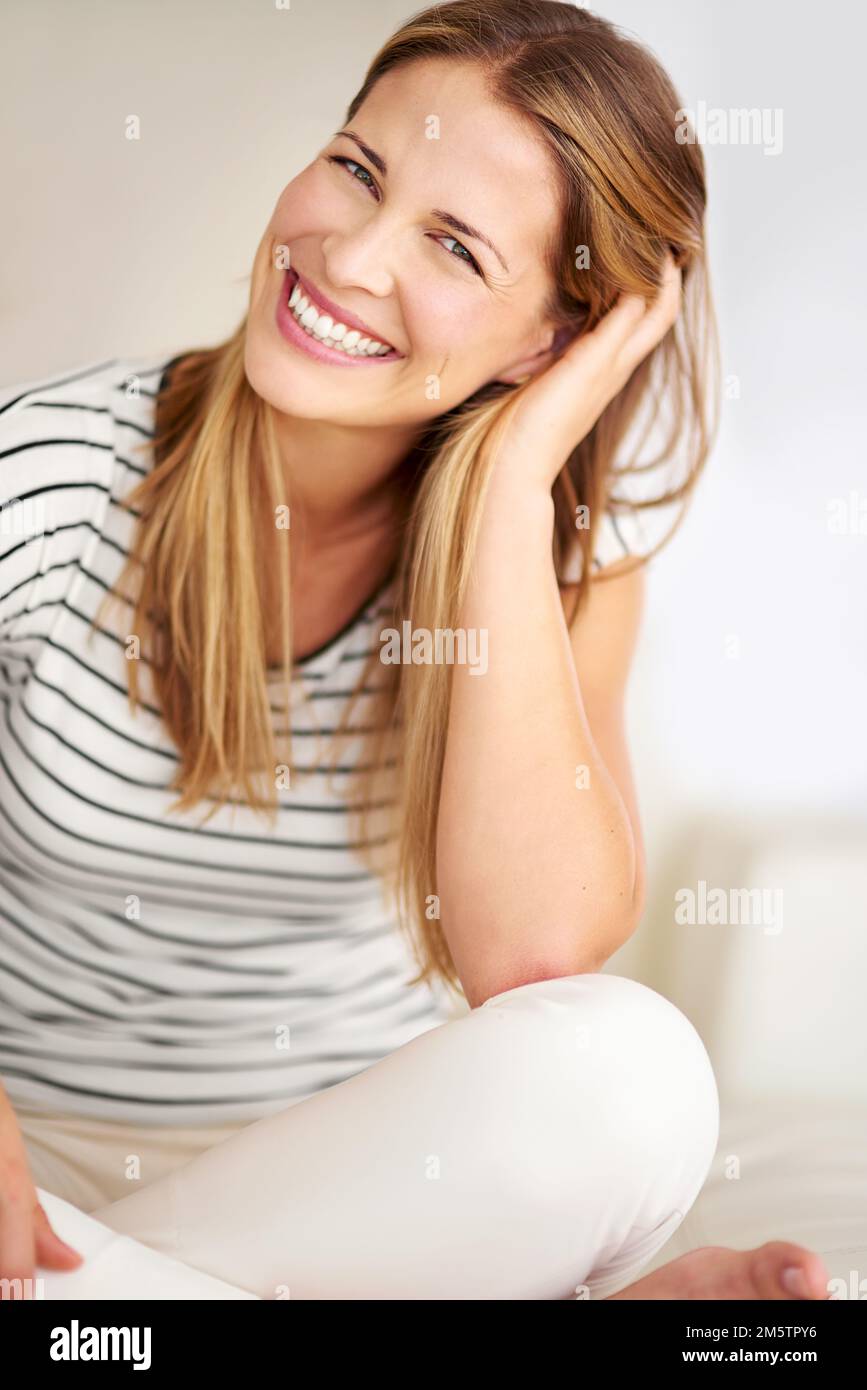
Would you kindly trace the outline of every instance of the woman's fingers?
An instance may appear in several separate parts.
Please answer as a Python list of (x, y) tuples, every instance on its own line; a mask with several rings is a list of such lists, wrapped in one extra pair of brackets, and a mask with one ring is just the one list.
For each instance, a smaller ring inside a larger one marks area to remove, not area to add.
[(74, 1268), (82, 1262), (82, 1256), (59, 1237), (53, 1230), (42, 1206), (37, 1202), (34, 1213), (36, 1262), (46, 1268), (60, 1270)]
[[(19, 1174), (16, 1168), (6, 1165), (0, 1178), (0, 1279), (23, 1282), (33, 1278), (35, 1259), (35, 1227), (33, 1217), (33, 1199), (26, 1173)], [(11, 1298), (21, 1297), (15, 1282), (11, 1282)], [(0, 1296), (6, 1293), (6, 1284), (0, 1286)]]
[(641, 317), (628, 344), (628, 351), (636, 366), (659, 343), (676, 321), (681, 308), (682, 276), (680, 268), (669, 258), (666, 263), (660, 292)]
[(538, 467), (544, 470), (545, 483), (556, 476), (569, 452), (584, 438), (616, 395), (623, 389), (642, 360), (656, 347), (676, 320), (680, 309), (682, 283), (680, 270), (669, 255), (664, 266), (659, 292), (650, 304), (640, 295), (622, 294), (594, 329), (577, 337), (558, 357), (552, 352), (553, 361), (535, 374), (531, 384), (520, 394), (500, 458), (512, 448), (519, 461), (538, 452), (541, 440), (544, 456)]
[(16, 1301), (30, 1296), (36, 1266), (61, 1271), (76, 1268), (82, 1261), (82, 1257), (58, 1237), (51, 1227), (45, 1212), (35, 1199), (29, 1177), (19, 1177), (5, 1169), (4, 1189), (0, 1197), (0, 1281), (0, 1301), (7, 1296)]
[(566, 358), (573, 350), (576, 357), (584, 356), (590, 351), (597, 352), (601, 358), (614, 360), (628, 342), (644, 317), (647, 309), (646, 301), (639, 295), (622, 293), (595, 327), (588, 334), (579, 336), (567, 351)]
[(559, 360), (564, 363), (579, 362), (586, 368), (591, 360), (595, 361), (601, 370), (611, 370), (618, 387), (662, 339), (677, 319), (681, 307), (682, 273), (669, 254), (665, 261), (659, 293), (650, 303), (640, 295), (623, 293), (591, 332), (576, 339)]
[(52, 1230), (46, 1214), (38, 1201), (17, 1116), (0, 1083), (0, 1280), (14, 1281), (0, 1286), (0, 1297), (22, 1298), (29, 1293), (28, 1281), (33, 1279), (36, 1263), (57, 1270), (72, 1269), (81, 1262), (81, 1256), (65, 1244)]

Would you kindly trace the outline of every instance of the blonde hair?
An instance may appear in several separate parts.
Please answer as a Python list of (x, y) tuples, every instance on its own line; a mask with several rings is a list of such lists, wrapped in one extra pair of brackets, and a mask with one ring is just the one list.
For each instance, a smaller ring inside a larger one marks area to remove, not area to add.
[[(568, 620), (573, 623), (589, 593), (599, 518), (606, 506), (617, 505), (616, 480), (683, 459), (683, 475), (658, 496), (632, 501), (639, 509), (688, 500), (716, 429), (717, 346), (705, 255), (705, 180), (700, 147), (674, 138), (680, 100), (655, 58), (609, 23), (574, 5), (549, 0), (454, 0), (410, 18), (380, 49), (347, 112), (348, 124), (382, 75), (400, 64), (435, 58), (481, 64), (494, 99), (527, 121), (553, 159), (561, 194), (560, 234), (548, 252), (553, 295), (547, 311), (556, 324), (592, 329), (621, 292), (655, 295), (666, 252), (672, 249), (683, 271), (684, 299), (679, 321), (572, 452), (554, 485), (555, 525), (552, 559), (559, 578), (578, 549), (581, 574)], [(235, 791), (257, 810), (276, 818), (275, 767), (291, 760), (291, 744), (278, 751), (267, 692), (262, 559), (276, 546), (287, 729), (292, 648), (287, 534), (257, 530), (257, 503), (273, 511), (287, 500), (270, 405), (253, 393), (244, 371), (245, 319), (227, 343), (180, 357), (158, 400), (153, 467), (125, 501), (139, 515), (135, 545), (114, 592), (134, 606), (133, 628), (149, 653), (155, 692), (179, 754), (174, 811), (211, 801), (208, 817)], [(365, 842), (369, 810), (385, 783), (392, 795), (397, 864), (372, 847), (363, 854), (382, 879), (420, 967), (416, 982), (436, 976), (455, 989), (461, 988), (441, 925), (424, 908), (436, 892), (436, 826), (449, 714), (450, 667), (384, 664), (372, 653), (332, 743), (332, 764), (351, 728), (351, 713), (374, 668), (385, 675), (359, 777), (359, 839)], [(399, 471), (406, 490), (406, 523), (398, 562), (390, 627), (411, 616), (413, 628), (457, 628), (488, 478), (500, 436), (524, 387), (493, 384), (433, 421)], [(131, 707), (139, 700), (137, 661), (128, 667)], [(662, 436), (653, 459), (637, 462), (654, 430)], [(645, 564), (679, 526), (684, 512), (659, 545), (625, 565)], [(630, 431), (637, 436), (631, 460), (617, 458)], [(576, 506), (589, 507), (589, 528), (575, 529)], [(587, 267), (569, 248), (590, 247)]]

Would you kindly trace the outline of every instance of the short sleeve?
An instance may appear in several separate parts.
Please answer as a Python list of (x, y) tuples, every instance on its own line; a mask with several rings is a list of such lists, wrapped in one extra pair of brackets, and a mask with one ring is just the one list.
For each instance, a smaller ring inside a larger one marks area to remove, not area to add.
[[(643, 556), (651, 548), (646, 528), (637, 509), (626, 505), (615, 505), (612, 501), (599, 518), (594, 539), (592, 570), (594, 574), (630, 556)], [(565, 564), (564, 581), (568, 583), (576, 583), (580, 580), (583, 568), (583, 558), (577, 542)]]
[(0, 690), (23, 682), (68, 595), (80, 567), (83, 552), (99, 524), (109, 489), (111, 464), (104, 451), (94, 446), (94, 424), (104, 410), (104, 377), (82, 375), (0, 387)]
[(630, 556), (640, 556), (646, 552), (648, 541), (639, 512), (634, 508), (609, 506), (601, 517), (595, 541), (593, 557), (593, 568), (596, 572)]

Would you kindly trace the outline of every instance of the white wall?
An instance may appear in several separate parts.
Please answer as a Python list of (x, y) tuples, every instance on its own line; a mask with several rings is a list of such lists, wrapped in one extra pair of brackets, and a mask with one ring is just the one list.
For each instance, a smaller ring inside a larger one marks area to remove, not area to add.
[[(815, 7), (774, 1), (683, 5), (670, 0), (618, 0), (598, 8), (650, 44), (669, 68), (686, 106), (782, 108), (783, 141), (778, 156), (756, 147), (705, 144), (710, 190), (710, 240), (726, 376), (738, 378), (739, 399), (724, 399), (720, 440), (685, 527), (653, 566), (653, 613), (646, 631), (640, 677), (650, 709), (634, 711), (637, 736), (675, 795), (721, 804), (736, 815), (745, 809), (867, 812), (867, 582), (867, 474), (864, 443), (863, 332), (867, 295), (860, 231), (865, 221), (863, 133), (858, 95), (863, 83), (861, 59), (867, 26), (859, 9), (839, 3)], [(854, 490), (864, 502), (865, 535), (829, 533), (828, 502)], [(726, 657), (726, 637), (740, 638), (740, 658)], [(661, 727), (675, 734), (660, 741)]]

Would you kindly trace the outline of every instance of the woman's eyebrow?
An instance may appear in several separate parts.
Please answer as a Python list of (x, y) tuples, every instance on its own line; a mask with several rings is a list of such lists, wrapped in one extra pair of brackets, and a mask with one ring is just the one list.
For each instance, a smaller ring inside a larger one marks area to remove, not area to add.
[[(432, 209), (432, 215), (450, 226), (452, 230), (462, 235), (478, 240), (488, 247), (497, 257), (506, 272), (510, 273), (509, 268), (503, 256), (491, 240), (480, 231), (474, 228), (454, 215), (440, 209)], [(333, 137), (343, 136), (352, 140), (369, 161), (383, 176), (387, 176), (387, 164), (381, 156), (362, 141), (358, 135), (349, 130), (338, 130)]]

